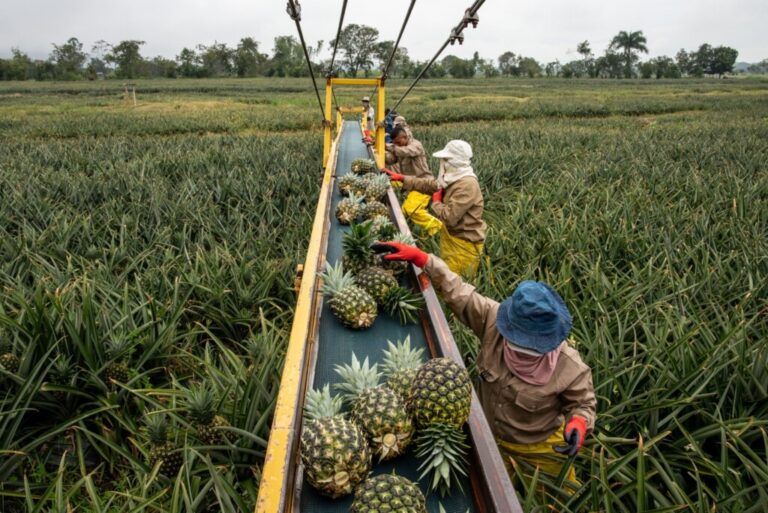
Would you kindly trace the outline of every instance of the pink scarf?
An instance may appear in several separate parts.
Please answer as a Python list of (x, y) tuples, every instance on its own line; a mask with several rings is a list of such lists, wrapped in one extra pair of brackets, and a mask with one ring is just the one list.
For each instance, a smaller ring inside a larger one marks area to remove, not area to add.
[(511, 344), (505, 342), (504, 353), (504, 360), (509, 370), (520, 379), (528, 383), (535, 385), (543, 385), (549, 382), (554, 372), (560, 352), (561, 352), (562, 344), (552, 351), (540, 356), (535, 356), (516, 351)]

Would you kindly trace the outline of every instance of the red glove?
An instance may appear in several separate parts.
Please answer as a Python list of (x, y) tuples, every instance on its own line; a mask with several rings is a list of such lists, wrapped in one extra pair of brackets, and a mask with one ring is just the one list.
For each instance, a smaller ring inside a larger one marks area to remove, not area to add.
[(405, 177), (401, 174), (396, 173), (388, 169), (384, 168), (381, 171), (389, 175), (390, 179), (390, 180), (395, 181), (403, 182)]
[(563, 446), (556, 446), (555, 449), (558, 453), (573, 456), (577, 454), (581, 448), (586, 437), (587, 427), (587, 421), (582, 417), (575, 415), (567, 422), (564, 431), (564, 439), (567, 445)]
[(444, 189), (438, 189), (432, 196), (432, 202), (435, 203), (441, 203), (443, 200), (444, 193)]
[(422, 251), (416, 247), (396, 242), (380, 242), (379, 245), (391, 248), (390, 253), (384, 256), (384, 260), (395, 261), (406, 261), (412, 263), (418, 267), (423, 268), (426, 266), (429, 256), (426, 252)]

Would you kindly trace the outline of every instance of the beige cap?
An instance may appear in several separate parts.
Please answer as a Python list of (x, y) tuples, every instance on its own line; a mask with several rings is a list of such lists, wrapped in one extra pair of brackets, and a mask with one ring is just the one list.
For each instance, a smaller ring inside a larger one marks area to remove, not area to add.
[(362, 98), (362, 102), (370, 102), (370, 98), (369, 96), (365, 96)]

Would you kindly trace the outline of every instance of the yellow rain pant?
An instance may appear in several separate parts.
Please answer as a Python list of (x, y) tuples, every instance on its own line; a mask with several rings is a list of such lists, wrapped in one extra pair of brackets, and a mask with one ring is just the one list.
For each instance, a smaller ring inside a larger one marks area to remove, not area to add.
[(440, 232), (440, 258), (445, 261), (449, 269), (465, 278), (473, 278), (477, 273), (484, 246), (484, 243), (475, 243), (464, 240), (451, 235), (444, 226)]
[(402, 205), (402, 211), (405, 217), (410, 220), (431, 236), (440, 231), (443, 225), (441, 221), (436, 218), (427, 211), (427, 208), (431, 199), (431, 196), (415, 191), (410, 191)]
[[(544, 441), (532, 444), (519, 444), (506, 442), (497, 439), (497, 444), (510, 476), (514, 479), (514, 470), (513, 461), (518, 462), (522, 461), (540, 469), (539, 471), (555, 477), (559, 476), (567, 457), (554, 451), (553, 445), (564, 445), (562, 425), (558, 430)], [(581, 486), (575, 475), (575, 470), (572, 465), (565, 477), (566, 481), (571, 481), (570, 486), (566, 489), (572, 494), (574, 488)]]

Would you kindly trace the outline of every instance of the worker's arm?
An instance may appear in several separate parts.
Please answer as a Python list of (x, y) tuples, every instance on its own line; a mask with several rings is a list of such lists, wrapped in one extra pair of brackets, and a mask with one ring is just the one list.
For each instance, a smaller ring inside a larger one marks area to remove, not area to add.
[(475, 287), (463, 281), (461, 277), (449, 269), (446, 263), (434, 255), (430, 255), (424, 268), (426, 273), (430, 276), (433, 285), (448, 306), (461, 322), (470, 328), (480, 339), (484, 338), (489, 314), (498, 306), (497, 302), (476, 292)]
[(476, 189), (468, 184), (456, 184), (460, 188), (452, 192), (447, 202), (433, 202), (431, 208), (435, 214), (435, 217), (444, 223), (449, 227), (456, 226), (467, 211), (481, 199), (479, 188)]
[(424, 194), (431, 195), (439, 189), (437, 181), (434, 177), (425, 177), (405, 176), (403, 183), (406, 188), (410, 190), (415, 190)]
[(576, 415), (585, 419), (588, 431), (593, 431), (596, 415), (596, 399), (593, 384), (591, 370), (584, 365), (584, 369), (578, 375), (560, 395), (563, 405), (563, 412), (566, 418), (566, 424)]
[(411, 139), (408, 144), (404, 146), (392, 145), (393, 152), (398, 158), (405, 157), (417, 157), (425, 154), (422, 144), (418, 140)]

